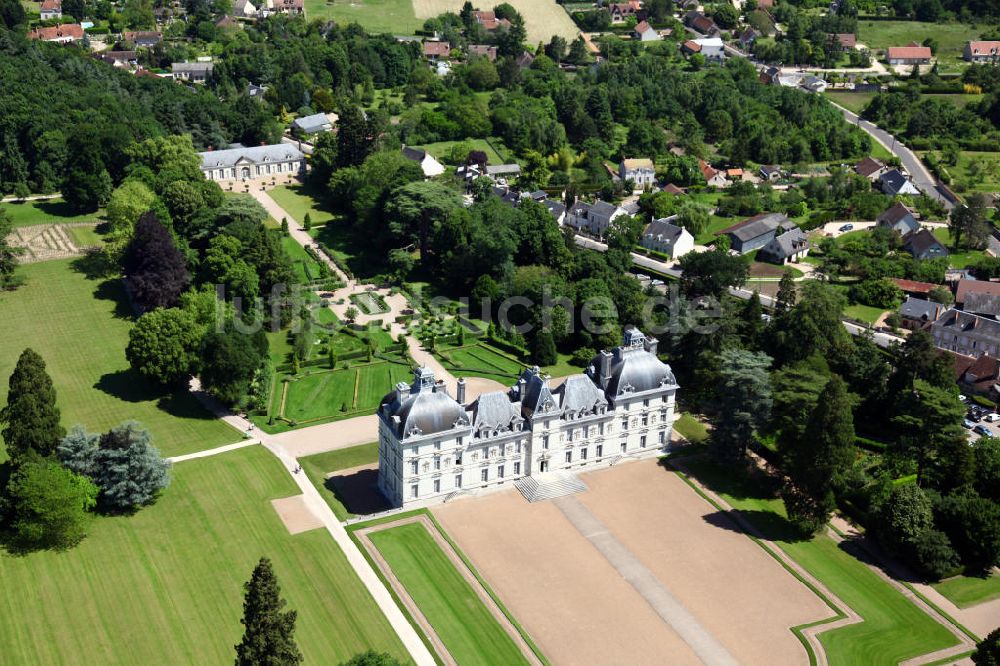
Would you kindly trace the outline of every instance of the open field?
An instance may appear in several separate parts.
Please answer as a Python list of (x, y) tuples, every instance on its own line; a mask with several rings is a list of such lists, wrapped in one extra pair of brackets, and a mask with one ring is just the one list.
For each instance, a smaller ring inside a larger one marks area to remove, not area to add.
[(418, 18), (414, 12), (413, 0), (305, 0), (306, 17), (310, 20), (321, 19), (332, 19), (341, 24), (358, 23), (371, 33), (387, 33), (401, 35), (410, 35), (422, 27), (425, 17)]
[(929, 37), (937, 41), (938, 47), (936, 55), (943, 69), (954, 69), (965, 64), (961, 58), (966, 41), (977, 39), (985, 26), (977, 28), (961, 23), (930, 23), (914, 21), (870, 21), (859, 17), (857, 32), (859, 41), (874, 50), (882, 50), (894, 46), (905, 46), (914, 40), (919, 44)]
[(507, 160), (502, 156), (484, 139), (468, 139), (461, 141), (445, 141), (415, 146), (413, 147), (425, 150), (439, 160), (443, 162), (448, 156), (453, 147), (458, 144), (467, 144), (472, 146), (475, 150), (479, 150), (485, 152), (490, 164), (504, 164)]
[(1000, 575), (995, 573), (987, 578), (964, 576), (958, 576), (933, 584), (934, 588), (940, 593), (961, 608), (965, 608), (995, 599), (1000, 598)]
[(307, 185), (299, 184), (277, 186), (268, 191), (269, 196), (283, 209), (291, 215), (299, 224), (303, 224), (306, 213), (310, 214), (312, 225), (317, 226), (325, 224), (335, 218), (334, 214), (326, 210), (324, 206), (313, 197)]
[(893, 664), (954, 645), (956, 641), (951, 633), (932, 619), (851, 553), (851, 549), (824, 535), (807, 540), (799, 540), (785, 515), (783, 503), (755, 484), (735, 478), (731, 471), (721, 469), (707, 460), (688, 459), (685, 464), (697, 479), (720, 495), (766, 536), (862, 617), (864, 622), (821, 633), (820, 639), (832, 664)]
[(298, 611), (296, 638), (307, 663), (339, 663), (369, 648), (408, 658), (391, 628), (325, 529), (290, 536), (269, 500), (298, 494), (298, 488), (277, 460), (262, 447), (250, 447), (213, 457), (178, 464), (172, 471), (173, 483), (159, 502), (131, 517), (98, 518), (85, 542), (68, 553), (40, 553), (18, 558), (0, 555), (0, 604), (6, 620), (0, 627), (0, 642), (4, 647), (3, 662), (23, 664), (217, 664), (231, 662), (241, 634), (242, 586), (260, 556), (270, 557), (290, 608)]
[(0, 209), (8, 213), (12, 220), (15, 227), (42, 224), (85, 222), (97, 222), (103, 219), (104, 211), (98, 211), (94, 213), (78, 214), (60, 198), (28, 201), (22, 203), (6, 203), (0, 204)]
[(368, 536), (406, 592), (416, 604), (444, 645), (450, 655), (460, 664), (522, 664), (528, 663), (521, 651), (483, 602), (468, 581), (459, 572), (421, 522), (412, 522), (406, 524), (371, 532)]
[(859, 115), (867, 106), (876, 95), (872, 92), (863, 92), (856, 93), (852, 92), (827, 90), (823, 92), (823, 95), (835, 103)]
[(137, 420), (151, 431), (154, 444), (166, 455), (176, 455), (219, 446), (239, 440), (240, 435), (220, 420), (215, 419), (187, 393), (167, 394), (150, 386), (131, 370), (124, 353), (133, 319), (119, 280), (91, 280), (75, 269), (73, 260), (57, 260), (27, 265), (17, 269), (27, 283), (15, 292), (0, 292), (0, 320), (4, 323), (0, 349), (0, 404), (6, 404), (7, 380), (24, 348), (31, 346), (44, 358), (55, 386), (63, 424), (68, 427), (81, 422), (89, 431), (102, 431), (129, 419)]
[[(741, 663), (807, 664), (809, 657), (789, 627), (828, 617), (833, 613), (823, 602), (746, 537), (736, 531), (678, 477), (663, 470), (653, 459), (585, 473), (581, 478), (591, 489), (574, 497), (607, 527), (611, 538), (617, 539)], [(701, 663), (695, 653), (557, 507), (557, 502), (527, 503), (513, 490), (450, 503), (433, 509), (433, 513), (553, 663), (663, 663), (662, 656), (669, 653), (671, 664)]]
[(964, 151), (959, 154), (959, 160), (956, 167), (946, 167), (953, 177), (955, 184), (964, 184), (970, 191), (993, 192), (1000, 192), (1000, 152), (980, 152)]
[(523, 363), (515, 360), (508, 355), (484, 343), (475, 344), (438, 350), (436, 354), (448, 370), (457, 376), (471, 376), (482, 377), (503, 382), (515, 379), (524, 367)]
[[(564, 9), (553, 0), (510, 0), (510, 4), (521, 14), (524, 19), (527, 36), (526, 43), (535, 44), (541, 41), (548, 43), (553, 35), (563, 36), (569, 43), (577, 37), (579, 30)], [(465, 0), (412, 0), (416, 17), (421, 20), (434, 17), (446, 12), (459, 13)]]
[(335, 491), (334, 485), (327, 478), (330, 473), (378, 463), (378, 445), (376, 441), (371, 443), (298, 458), (299, 462), (307, 476), (337, 517), (342, 521), (354, 516), (345, 506)]

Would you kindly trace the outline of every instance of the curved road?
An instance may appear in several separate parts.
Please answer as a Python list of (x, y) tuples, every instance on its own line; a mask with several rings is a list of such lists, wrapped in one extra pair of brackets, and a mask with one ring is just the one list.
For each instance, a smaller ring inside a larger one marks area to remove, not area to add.
[(915, 186), (929, 196), (941, 202), (947, 211), (953, 209), (953, 203), (941, 194), (937, 187), (937, 182), (924, 165), (917, 155), (891, 134), (866, 120), (860, 119), (858, 115), (831, 101), (830, 103), (842, 112), (846, 120), (858, 126), (900, 159), (902, 165), (910, 175)]

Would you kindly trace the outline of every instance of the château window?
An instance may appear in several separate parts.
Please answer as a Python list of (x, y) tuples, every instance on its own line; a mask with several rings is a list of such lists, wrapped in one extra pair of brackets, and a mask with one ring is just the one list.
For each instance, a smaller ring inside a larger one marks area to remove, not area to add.
[(455, 488), (459, 489), (462, 488), (462, 475), (460, 474), (455, 476), (454, 482)]
[(433, 492), (438, 493), (440, 492), (440, 480), (438, 479), (434, 479), (433, 484)]
[(488, 481), (488, 468), (483, 468), (481, 471), (481, 479), (484, 483)]
[(571, 463), (572, 461), (572, 451), (566, 451), (565, 456), (565, 462), (567, 463)]
[(515, 461), (513, 465), (513, 472), (515, 476), (520, 475), (521, 471), (521, 464), (519, 461)]
[(580, 456), (581, 460), (587, 460), (588, 454), (588, 449), (585, 447), (580, 450)]
[(603, 445), (597, 445), (596, 448), (596, 457), (600, 459), (603, 455)]
[(441, 466), (441, 460), (440, 456), (435, 456), (434, 461), (434, 469), (436, 470), (440, 470)]
[(419, 493), (418, 488), (418, 484), (412, 484), (410, 488), (410, 494), (411, 498), (417, 498)]
[(645, 449), (646, 445), (646, 441), (647, 439), (645, 435), (640, 436), (640, 447)]
[(411, 473), (413, 474), (417, 474), (418, 472), (418, 465), (419, 465), (418, 461), (415, 460), (411, 462)]

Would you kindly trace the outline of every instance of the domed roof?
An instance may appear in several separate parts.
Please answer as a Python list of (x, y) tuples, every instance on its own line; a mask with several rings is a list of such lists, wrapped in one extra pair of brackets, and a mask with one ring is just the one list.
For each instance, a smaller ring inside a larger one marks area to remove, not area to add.
[(609, 400), (625, 394), (638, 393), (666, 387), (676, 387), (676, 379), (669, 365), (662, 362), (656, 355), (657, 341), (653, 338), (647, 338), (639, 329), (631, 328), (625, 330), (624, 343), (612, 352), (603, 351), (594, 358), (587, 372), (598, 386), (602, 388)]
[(413, 436), (425, 436), (469, 425), (468, 415), (463, 407), (447, 393), (443, 383), (436, 383), (432, 370), (425, 368), (418, 368), (415, 372), (413, 385), (401, 383), (381, 401), (379, 413), (394, 430), (397, 436), (403, 439)]

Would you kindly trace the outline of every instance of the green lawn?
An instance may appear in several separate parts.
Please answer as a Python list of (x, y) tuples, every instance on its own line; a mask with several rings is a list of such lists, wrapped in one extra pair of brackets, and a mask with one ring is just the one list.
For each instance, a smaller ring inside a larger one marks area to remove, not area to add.
[(8, 213), (13, 221), (14, 226), (27, 226), (43, 224), (99, 221), (103, 219), (103, 211), (79, 215), (73, 209), (60, 198), (45, 200), (35, 200), (22, 203), (6, 203), (0, 204), (0, 208)]
[[(286, 418), (297, 422), (331, 420), (371, 413), (376, 409), (380, 400), (398, 382), (411, 380), (411, 370), (407, 364), (377, 360), (372, 363), (332, 371), (324, 369), (315, 370), (310, 374), (289, 382), (284, 413)], [(357, 383), (357, 398), (355, 401), (355, 387)]]
[(978, 39), (985, 25), (978, 28), (957, 22), (949, 23), (941, 22), (931, 23), (912, 21), (872, 21), (859, 18), (857, 32), (859, 41), (874, 50), (881, 50), (894, 46), (905, 46), (912, 41), (920, 43), (929, 38), (936, 40), (938, 44), (936, 56), (943, 68), (952, 69), (965, 64), (962, 58), (965, 43), (970, 40)]
[(296, 639), (307, 663), (338, 663), (370, 648), (407, 660), (404, 648), (326, 530), (320, 529), (290, 536), (268, 500), (299, 494), (299, 489), (272, 454), (260, 447), (250, 447), (214, 457), (180, 463), (172, 470), (173, 482), (159, 502), (131, 517), (97, 518), (89, 536), (76, 548), (66, 553), (41, 552), (24, 557), (0, 556), (0, 604), (5, 620), (0, 626), (4, 664), (220, 664), (233, 662), (233, 646), (241, 639), (242, 585), (260, 556), (271, 558), (289, 608), (297, 610)]
[(333, 472), (378, 462), (378, 442), (371, 443), (299, 458), (299, 462), (307, 476), (339, 519), (344, 520), (353, 517), (334, 492), (332, 486), (328, 486), (326, 482), (327, 475)]
[(696, 244), (703, 245), (707, 245), (715, 241), (716, 237), (721, 231), (742, 221), (742, 218), (722, 217), (712, 214), (710, 218), (709, 224), (705, 231), (697, 236), (695, 240)]
[(423, 21), (415, 16), (412, 0), (337, 0), (305, 0), (306, 17), (310, 20), (321, 19), (332, 19), (342, 24), (357, 23), (373, 33), (387, 33), (403, 35), (410, 35), (422, 27)]
[(351, 227), (347, 220), (337, 218), (329, 223), (311, 230), (310, 235), (319, 242), (324, 244), (339, 265), (347, 267), (357, 279), (366, 280), (387, 271), (387, 262), (384, 254), (375, 251), (369, 239), (358, 233)]
[(966, 576), (958, 576), (933, 584), (934, 588), (940, 593), (961, 608), (965, 608), (995, 599), (1000, 598), (1000, 575), (994, 574), (985, 578)]
[(90, 431), (104, 430), (130, 419), (137, 420), (151, 431), (155, 445), (166, 455), (176, 455), (219, 446), (239, 440), (240, 435), (220, 420), (215, 419), (186, 392), (171, 395), (149, 386), (131, 370), (124, 353), (133, 318), (125, 300), (123, 286), (119, 280), (92, 280), (76, 270), (71, 259), (25, 265), (17, 270), (27, 283), (15, 292), (0, 292), (0, 321), (4, 321), (0, 348), (0, 404), (6, 404), (7, 380), (24, 348), (31, 346), (44, 358), (55, 385), (63, 424), (68, 427), (81, 422)]
[(956, 185), (963, 184), (968, 189), (973, 191), (990, 192), (1000, 191), (1000, 152), (982, 152), (964, 151), (959, 154), (958, 165), (945, 167), (952, 176)]
[(369, 533), (372, 541), (456, 661), (461, 664), (523, 664), (527, 662), (517, 645), (500, 625), (476, 594), (472, 587), (455, 568), (422, 524), (413, 523)]
[(490, 164), (502, 164), (508, 161), (489, 145), (485, 139), (467, 139), (463, 141), (447, 141), (432, 143), (413, 147), (424, 149), (440, 161), (444, 162), (453, 147), (457, 144), (461, 143), (471, 145), (475, 150), (479, 150), (485, 152)]
[(695, 476), (737, 509), (766, 536), (861, 616), (864, 622), (819, 634), (831, 664), (895, 665), (902, 661), (953, 645), (957, 642), (948, 630), (932, 619), (861, 561), (852, 555), (848, 546), (838, 544), (828, 536), (817, 536), (807, 541), (794, 539), (794, 532), (786, 518), (783, 503), (762, 490), (757, 484), (743, 481), (706, 459), (690, 459), (686, 464)]
[(548, 366), (544, 366), (540, 368), (544, 374), (547, 374), (554, 378), (578, 374), (585, 370), (581, 367), (570, 362), (571, 355), (559, 352), (557, 352), (558, 359), (556, 363)]
[(875, 96), (874, 92), (867, 92), (859, 93), (843, 91), (833, 91), (827, 90), (822, 94), (835, 103), (859, 115)]
[[(983, 99), (984, 95), (980, 94), (952, 94), (924, 93), (920, 97), (938, 99), (949, 102), (957, 108), (963, 108), (970, 104), (979, 102)], [(994, 153), (986, 153), (991, 155)]]
[(860, 304), (851, 304), (845, 308), (843, 314), (847, 317), (870, 324), (874, 324), (885, 311), (884, 309)]
[(708, 438), (708, 432), (704, 424), (698, 421), (691, 415), (687, 413), (683, 413), (675, 421), (673, 425), (674, 429), (682, 436), (693, 444), (701, 444)]
[(307, 185), (299, 184), (277, 186), (267, 192), (275, 202), (295, 219), (300, 225), (304, 223), (306, 213), (310, 214), (312, 225), (317, 226), (325, 224), (335, 218), (334, 214), (326, 209), (322, 204), (313, 197), (311, 191)]
[(102, 243), (102, 236), (96, 230), (96, 226), (72, 226), (65, 228), (66, 232), (76, 245), (79, 248), (99, 247)]
[(292, 262), (292, 267), (297, 283), (302, 284), (314, 281), (320, 279), (323, 274), (321, 265), (311, 256), (305, 250), (300, 243), (290, 236), (282, 237), (282, 245)]
[(492, 379), (503, 382), (509, 382), (515, 379), (524, 368), (524, 364), (515, 360), (508, 355), (484, 343), (480, 343), (460, 347), (456, 347), (437, 350), (436, 354), (447, 369), (457, 376), (474, 376)]
[(942, 227), (933, 230), (934, 236), (941, 242), (946, 245), (949, 252), (948, 261), (950, 266), (956, 268), (964, 268), (976, 262), (984, 256), (984, 251), (980, 250), (953, 251), (951, 232), (947, 227)]

